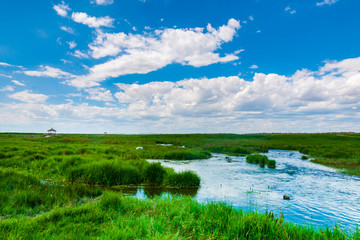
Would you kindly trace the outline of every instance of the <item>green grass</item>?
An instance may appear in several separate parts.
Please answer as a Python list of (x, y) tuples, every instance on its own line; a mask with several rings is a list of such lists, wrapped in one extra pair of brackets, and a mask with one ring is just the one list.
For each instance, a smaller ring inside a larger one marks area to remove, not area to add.
[(254, 164), (258, 164), (262, 167), (266, 166), (265, 165), (265, 164), (270, 168), (275, 168), (276, 166), (276, 161), (274, 160), (269, 160), (267, 156), (258, 154), (251, 154), (253, 155), (248, 155), (246, 158), (246, 162)]
[[(360, 231), (345, 232), (338, 227), (322, 229), (314, 229), (309, 226), (301, 226), (290, 223), (284, 223), (284, 218), (271, 214), (247, 213), (222, 203), (200, 204), (188, 197), (173, 196), (168, 198), (158, 198), (143, 200), (123, 196), (119, 193), (110, 192), (99, 186), (154, 184), (160, 187), (197, 188), (201, 185), (201, 179), (194, 173), (189, 171), (178, 173), (157, 163), (149, 163), (145, 159), (193, 159), (210, 157), (210, 152), (225, 153), (231, 155), (245, 155), (256, 156), (256, 153), (265, 152), (270, 149), (298, 150), (314, 159), (313, 161), (326, 165), (336, 167), (347, 173), (360, 175), (360, 134), (337, 133), (335, 134), (259, 134), (245, 135), (223, 134), (159, 135), (67, 135), (45, 138), (39, 133), (30, 138), (28, 134), (13, 134), (12, 139), (5, 134), (0, 134), (0, 239), (168, 239), (360, 239)], [(265, 159), (257, 162), (274, 168), (276, 163)], [(172, 144), (171, 146), (158, 145), (159, 143)], [(143, 146), (143, 150), (135, 150), (139, 146)]]
[(200, 186), (200, 177), (195, 173), (191, 171), (185, 171), (183, 172), (178, 173), (172, 172), (173, 173), (168, 173), (165, 180), (165, 183), (170, 186), (181, 187), (196, 187), (196, 188)]
[(55, 239), (300, 239), (360, 239), (360, 234), (358, 230), (352, 233), (344, 232), (338, 228), (315, 229), (289, 223), (284, 223), (283, 217), (276, 217), (272, 213), (260, 214), (252, 212), (248, 213), (234, 209), (225, 203), (215, 203), (201, 204), (187, 197), (156, 198), (148, 200), (141, 200), (131, 197), (124, 197), (117, 193), (105, 192), (99, 201), (87, 203), (81, 206), (57, 208), (46, 214), (32, 218), (7, 219), (0, 221), (0, 237), (8, 239), (46, 239), (50, 238)]

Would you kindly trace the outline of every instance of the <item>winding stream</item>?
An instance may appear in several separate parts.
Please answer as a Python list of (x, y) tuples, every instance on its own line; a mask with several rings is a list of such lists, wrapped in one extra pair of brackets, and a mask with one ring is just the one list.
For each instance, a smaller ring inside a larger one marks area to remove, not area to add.
[[(213, 201), (222, 201), (231, 204), (237, 208), (241, 208), (246, 211), (273, 212), (279, 215), (284, 214), (285, 220), (301, 224), (312, 225), (316, 227), (333, 227), (335, 223), (341, 224), (341, 228), (354, 230), (356, 226), (360, 224), (360, 177), (338, 173), (334, 169), (313, 163), (307, 160), (301, 160), (302, 154), (294, 151), (270, 150), (266, 155), (271, 159), (276, 159), (276, 169), (262, 168), (258, 165), (246, 163), (245, 157), (231, 157), (231, 161), (222, 154), (213, 154), (212, 158), (206, 160), (184, 161), (150, 160), (148, 161), (159, 161), (164, 166), (173, 168), (177, 172), (187, 170), (194, 170), (201, 178), (201, 188), (196, 192), (184, 193), (192, 196), (200, 202)], [(150, 189), (137, 189), (135, 193), (138, 198), (161, 194), (161, 190), (154, 194)], [(289, 195), (291, 200), (283, 200), (283, 195)]]

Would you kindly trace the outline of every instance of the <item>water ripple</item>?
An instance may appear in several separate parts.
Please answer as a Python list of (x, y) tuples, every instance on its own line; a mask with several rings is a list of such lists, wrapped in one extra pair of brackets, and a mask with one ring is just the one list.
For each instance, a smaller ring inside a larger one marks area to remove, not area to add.
[[(202, 178), (201, 187), (195, 197), (198, 201), (226, 201), (234, 206), (246, 210), (254, 210), (262, 212), (269, 211), (279, 214), (284, 214), (286, 220), (301, 224), (313, 225), (315, 227), (332, 227), (336, 223), (341, 224), (342, 228), (353, 230), (360, 222), (360, 177), (338, 173), (334, 169), (305, 160), (301, 160), (302, 153), (294, 151), (270, 150), (266, 155), (277, 162), (276, 169), (262, 168), (257, 165), (246, 163), (245, 157), (231, 157), (231, 162), (225, 159), (226, 155), (216, 154), (210, 159), (194, 161), (161, 161), (163, 166), (172, 167), (176, 171), (193, 170)], [(290, 196), (292, 200), (283, 200), (283, 194)]]

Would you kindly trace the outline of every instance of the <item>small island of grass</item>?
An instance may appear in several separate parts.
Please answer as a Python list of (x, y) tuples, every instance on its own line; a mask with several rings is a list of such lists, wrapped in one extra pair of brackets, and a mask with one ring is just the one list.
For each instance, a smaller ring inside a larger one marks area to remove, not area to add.
[(253, 155), (248, 155), (246, 158), (246, 162), (254, 164), (258, 164), (262, 167), (266, 166), (264, 165), (266, 164), (268, 168), (275, 168), (276, 166), (276, 161), (274, 160), (269, 160), (267, 156), (259, 154), (251, 154)]

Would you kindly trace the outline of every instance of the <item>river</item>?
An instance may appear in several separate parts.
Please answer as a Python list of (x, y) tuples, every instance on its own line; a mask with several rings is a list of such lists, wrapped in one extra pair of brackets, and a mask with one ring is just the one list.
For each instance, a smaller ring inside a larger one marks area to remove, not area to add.
[[(270, 159), (276, 159), (276, 169), (262, 168), (258, 165), (246, 163), (245, 157), (232, 157), (228, 158), (222, 154), (213, 154), (212, 158), (204, 160), (180, 161), (158, 160), (148, 160), (153, 161), (159, 161), (164, 166), (173, 168), (176, 172), (191, 170), (197, 173), (201, 178), (201, 188), (197, 191), (184, 192), (184, 194), (191, 195), (199, 202), (220, 201), (230, 204), (237, 208), (241, 208), (246, 211), (254, 211), (263, 212), (270, 211), (278, 215), (283, 214), (286, 221), (318, 227), (333, 227), (335, 223), (340, 224), (342, 229), (354, 230), (360, 222), (360, 177), (338, 173), (333, 169), (301, 159), (302, 154), (295, 151), (271, 150), (265, 154)], [(167, 190), (159, 189), (154, 191), (147, 189), (137, 189), (134, 193), (139, 198), (161, 194)], [(283, 200), (283, 195), (288, 195), (291, 200)]]

